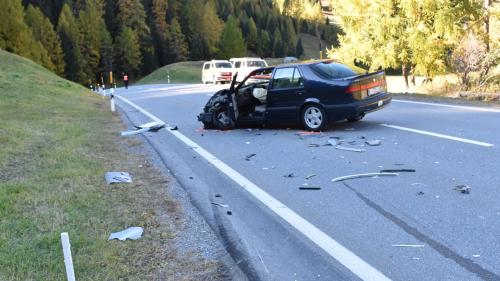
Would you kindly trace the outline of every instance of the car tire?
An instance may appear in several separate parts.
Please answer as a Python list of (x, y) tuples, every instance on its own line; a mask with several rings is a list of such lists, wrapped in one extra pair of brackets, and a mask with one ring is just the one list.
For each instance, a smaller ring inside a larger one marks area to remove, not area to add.
[(222, 130), (226, 130), (233, 129), (235, 126), (235, 122), (230, 116), (229, 111), (229, 107), (227, 106), (221, 106), (214, 109), (213, 114), (213, 122), (212, 122), (215, 128)]
[(305, 129), (311, 131), (321, 131), (327, 128), (328, 119), (325, 111), (320, 105), (316, 104), (307, 104), (301, 112), (301, 120)]
[(349, 118), (347, 118), (348, 123), (349, 122), (357, 122), (362, 120), (365, 115), (366, 114), (359, 114), (353, 117)]

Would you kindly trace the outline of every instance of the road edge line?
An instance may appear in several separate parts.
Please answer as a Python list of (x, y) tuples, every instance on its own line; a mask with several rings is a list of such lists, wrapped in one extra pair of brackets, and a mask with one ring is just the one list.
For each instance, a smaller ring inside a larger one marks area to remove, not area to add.
[[(378, 281), (392, 281), (388, 277), (349, 250), (315, 226), (306, 220), (275, 198), (223, 162), (177, 130), (173, 131), (167, 127), (167, 131), (169, 132), (201, 156), (207, 161), (239, 185), (282, 219), (323, 250), (357, 276), (363, 280)], [(117, 97), (153, 120), (159, 122), (167, 123), (125, 98), (115, 95)]]

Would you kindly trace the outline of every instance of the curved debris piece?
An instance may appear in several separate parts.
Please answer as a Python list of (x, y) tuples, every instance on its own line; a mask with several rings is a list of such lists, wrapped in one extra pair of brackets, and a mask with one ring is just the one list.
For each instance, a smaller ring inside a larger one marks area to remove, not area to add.
[(122, 231), (113, 233), (109, 236), (108, 240), (119, 239), (117, 240), (123, 241), (127, 239), (136, 240), (140, 238), (142, 236), (143, 232), (143, 228), (141, 227), (130, 227)]
[(346, 180), (360, 178), (369, 177), (388, 176), (397, 176), (400, 174), (396, 173), (365, 173), (363, 174), (356, 174), (339, 177), (332, 179), (332, 182), (338, 182)]
[(356, 152), (363, 152), (367, 151), (365, 149), (361, 149), (346, 147), (339, 145), (337, 145), (333, 146), (337, 149), (342, 150)]

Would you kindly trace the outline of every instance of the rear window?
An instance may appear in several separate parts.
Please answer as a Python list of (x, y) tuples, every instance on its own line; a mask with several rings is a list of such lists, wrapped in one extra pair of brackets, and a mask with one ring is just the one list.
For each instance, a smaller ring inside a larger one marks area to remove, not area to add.
[(331, 62), (321, 62), (323, 63), (319, 63), (312, 65), (311, 64), (311, 68), (318, 74), (323, 77), (330, 79), (332, 79), (343, 78), (362, 74), (357, 72), (351, 68), (345, 65), (339, 63)]
[(247, 67), (266, 67), (265, 62), (263, 61), (247, 61)]
[(222, 63), (215, 63), (215, 68), (232, 68), (232, 65), (229, 63), (224, 62)]

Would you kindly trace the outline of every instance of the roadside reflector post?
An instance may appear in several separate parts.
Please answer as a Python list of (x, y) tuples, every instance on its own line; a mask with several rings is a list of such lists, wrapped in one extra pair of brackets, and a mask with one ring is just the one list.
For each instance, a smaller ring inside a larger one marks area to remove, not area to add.
[(167, 83), (170, 84), (170, 77), (169, 70), (167, 70)]
[(72, 259), (71, 248), (69, 240), (69, 236), (67, 232), (63, 232), (62, 234), (61, 232), (61, 241), (63, 250), (65, 267), (66, 269), (67, 280), (70, 281), (75, 281), (75, 277), (73, 263)]
[(111, 93), (110, 96), (110, 100), (111, 112), (115, 112), (115, 108), (114, 93), (114, 89), (112, 88), (110, 89)]

